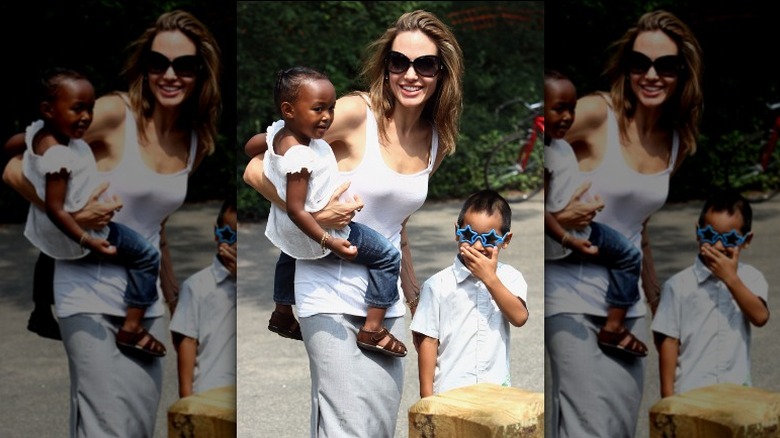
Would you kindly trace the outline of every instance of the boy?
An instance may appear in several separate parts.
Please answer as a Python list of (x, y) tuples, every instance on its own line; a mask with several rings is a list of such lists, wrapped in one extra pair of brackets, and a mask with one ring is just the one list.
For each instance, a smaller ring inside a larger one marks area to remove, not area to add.
[(178, 359), (179, 394), (181, 398), (215, 388), (236, 384), (236, 288), (237, 216), (236, 199), (234, 195), (225, 200), (218, 215), (214, 233), (218, 251), (211, 265), (194, 274), (183, 283), (176, 308), (171, 320), (170, 327)]
[(662, 398), (717, 383), (726, 382), (751, 386), (750, 363), (750, 324), (760, 327), (768, 322), (769, 314), (767, 303), (768, 285), (762, 274), (751, 266), (739, 262), (739, 254), (754, 238), (751, 229), (752, 211), (748, 201), (736, 192), (722, 192), (707, 200), (701, 212), (697, 226), (699, 253), (693, 265), (671, 277), (664, 285), (658, 309), (651, 326), (659, 353), (659, 364)]
[(456, 226), (456, 240), (459, 246), (459, 253), (455, 258), (453, 265), (440, 271), (425, 282), (422, 288), (417, 309), (411, 324), (412, 331), (423, 336), (418, 351), (420, 390), (421, 398), (452, 389), (482, 382), (489, 382), (506, 386), (510, 386), (509, 357), (509, 323), (520, 328), (529, 318), (526, 306), (527, 285), (521, 273), (512, 267), (498, 262), (499, 250), (507, 247), (511, 239), (511, 211), (507, 201), (494, 191), (484, 190), (470, 195), (461, 209)]
[(603, 224), (595, 222), (584, 228), (567, 230), (557, 220), (554, 214), (566, 207), (574, 193), (585, 181), (572, 148), (564, 138), (574, 122), (577, 94), (573, 83), (562, 73), (547, 69), (544, 76), (544, 105), (545, 127), (544, 143), (545, 183), (545, 260), (553, 260), (567, 258), (578, 258), (603, 265), (609, 270), (609, 284), (605, 298), (608, 305), (607, 318), (598, 335), (598, 345), (607, 353), (629, 358), (647, 356), (647, 346), (625, 327), (625, 317), (629, 307), (639, 300), (639, 280), (642, 256), (641, 251), (619, 232)]

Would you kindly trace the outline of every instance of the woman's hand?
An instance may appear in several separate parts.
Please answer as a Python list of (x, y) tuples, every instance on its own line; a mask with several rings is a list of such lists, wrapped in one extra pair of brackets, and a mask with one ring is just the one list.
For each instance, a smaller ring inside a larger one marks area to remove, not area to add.
[(567, 206), (560, 211), (553, 214), (562, 227), (568, 229), (580, 229), (589, 225), (594, 219), (596, 214), (603, 209), (604, 203), (597, 194), (591, 199), (583, 199), (583, 196), (591, 186), (591, 182), (586, 182), (576, 190)]
[(328, 229), (341, 229), (348, 225), (350, 221), (354, 218), (356, 212), (362, 209), (364, 205), (361, 199), (358, 195), (354, 195), (352, 201), (343, 202), (339, 200), (340, 196), (349, 188), (351, 182), (346, 182), (335, 190), (328, 203), (323, 209), (312, 214), (317, 223), (323, 228)]
[(109, 182), (105, 182), (93, 191), (84, 207), (78, 211), (71, 214), (81, 228), (86, 229), (100, 229), (108, 225), (114, 214), (122, 208), (122, 203), (120, 198), (115, 195), (110, 200), (101, 200), (102, 196), (109, 186)]

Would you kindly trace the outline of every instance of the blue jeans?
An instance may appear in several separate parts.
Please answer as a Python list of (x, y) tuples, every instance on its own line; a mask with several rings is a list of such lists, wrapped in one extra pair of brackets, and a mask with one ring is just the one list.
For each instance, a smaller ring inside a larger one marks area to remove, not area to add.
[[(400, 271), (400, 252), (383, 236), (371, 228), (360, 223), (350, 222), (350, 233), (347, 240), (358, 249), (358, 255), (350, 262), (368, 266), (368, 284), (365, 295), (365, 301), (368, 306), (379, 308), (387, 308), (394, 304), (399, 298), (397, 282)], [(290, 305), (295, 304), (294, 291), (295, 259), (282, 251), (276, 265), (274, 284), (274, 303)], [(332, 252), (325, 258), (338, 259), (337, 255)]]
[(124, 266), (128, 273), (128, 284), (124, 296), (124, 302), (131, 307), (147, 308), (158, 299), (158, 292), (156, 284), (159, 273), (160, 261), (159, 251), (137, 232), (127, 226), (110, 221), (108, 240), (117, 250), (116, 256), (104, 258), (106, 262), (118, 264)]
[(639, 290), (638, 283), (641, 272), (641, 262), (642, 258), (641, 251), (624, 236), (612, 228), (603, 224), (592, 222), (590, 235), (588, 240), (594, 245), (598, 247), (598, 256), (586, 259), (608, 268), (609, 284), (606, 295), (606, 302), (613, 307), (627, 308), (639, 300)]

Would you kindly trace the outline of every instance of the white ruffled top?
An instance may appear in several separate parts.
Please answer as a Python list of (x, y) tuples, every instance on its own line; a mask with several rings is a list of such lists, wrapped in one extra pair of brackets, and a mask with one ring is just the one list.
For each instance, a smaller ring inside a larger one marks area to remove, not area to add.
[[(266, 129), (268, 149), (264, 162), (264, 174), (274, 185), (280, 198), (286, 200), (287, 175), (307, 169), (310, 175), (305, 206), (306, 211), (312, 213), (319, 211), (326, 206), (333, 193), (345, 180), (339, 173), (335, 156), (329, 144), (322, 139), (312, 139), (308, 145), (297, 145), (292, 147), (283, 155), (277, 155), (273, 148), (274, 137), (284, 126), (284, 120), (278, 120)], [(288, 216), (286, 212), (272, 204), (265, 231), (266, 237), (279, 249), (296, 259), (319, 259), (329, 254), (331, 250), (321, 248), (320, 243), (306, 235)], [(347, 239), (350, 230), (348, 226), (339, 230), (326, 229), (332, 236)]]
[[(69, 174), (67, 191), (63, 210), (71, 213), (81, 210), (93, 192), (101, 182), (92, 152), (87, 143), (80, 139), (71, 139), (68, 145), (56, 145), (50, 148), (42, 155), (36, 154), (33, 149), (33, 138), (44, 125), (43, 120), (37, 120), (27, 127), (25, 134), (26, 149), (23, 156), (23, 175), (31, 182), (40, 198), (45, 200), (47, 173), (55, 173), (64, 168)], [(55, 259), (77, 259), (86, 255), (89, 251), (80, 247), (79, 243), (67, 236), (50, 220), (45, 211), (30, 203), (24, 234), (30, 242), (43, 252)], [(108, 227), (98, 230), (85, 230), (95, 238), (106, 238), (108, 234)]]

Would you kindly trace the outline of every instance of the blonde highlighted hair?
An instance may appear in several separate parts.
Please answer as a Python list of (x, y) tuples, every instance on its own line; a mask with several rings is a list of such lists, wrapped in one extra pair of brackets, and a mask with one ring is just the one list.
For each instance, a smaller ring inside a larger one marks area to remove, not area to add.
[(391, 90), (385, 79), (386, 73), (385, 60), (397, 35), (403, 32), (421, 31), (435, 43), (443, 68), (439, 73), (435, 94), (426, 102), (421, 118), (432, 123), (439, 135), (439, 146), (445, 155), (452, 154), (455, 150), (462, 107), (462, 79), (464, 68), (462, 51), (451, 29), (430, 12), (418, 10), (401, 15), (393, 26), (387, 29), (383, 35), (368, 46), (367, 53), (360, 75), (368, 85), (371, 105), (376, 115), (380, 138), (387, 139), (387, 119), (393, 115), (395, 100)]
[(198, 136), (200, 155), (209, 155), (214, 152), (217, 133), (217, 124), (221, 109), (221, 91), (219, 86), (221, 72), (220, 49), (212, 34), (207, 27), (190, 13), (180, 10), (176, 10), (160, 15), (153, 26), (149, 27), (130, 47), (131, 51), (123, 72), (129, 83), (128, 93), (131, 107), (137, 121), (139, 139), (145, 142), (147, 121), (154, 111), (155, 99), (149, 89), (145, 67), (145, 59), (150, 52), (153, 40), (161, 32), (180, 31), (194, 43), (202, 66), (199, 72), (195, 89), (183, 104), (180, 121), (180, 126), (195, 130)]
[(625, 68), (625, 58), (633, 49), (634, 42), (639, 34), (644, 32), (661, 31), (675, 42), (684, 64), (674, 96), (664, 104), (661, 122), (678, 132), (680, 137), (681, 153), (689, 155), (695, 153), (700, 121), (703, 107), (702, 84), (701, 79), (703, 68), (701, 47), (689, 27), (673, 14), (661, 10), (646, 13), (640, 17), (635, 27), (630, 28), (623, 36), (612, 45), (613, 52), (607, 64), (605, 74), (611, 82), (610, 96), (619, 127), (621, 139), (625, 142), (627, 127), (636, 110), (637, 100), (629, 85), (629, 74)]

